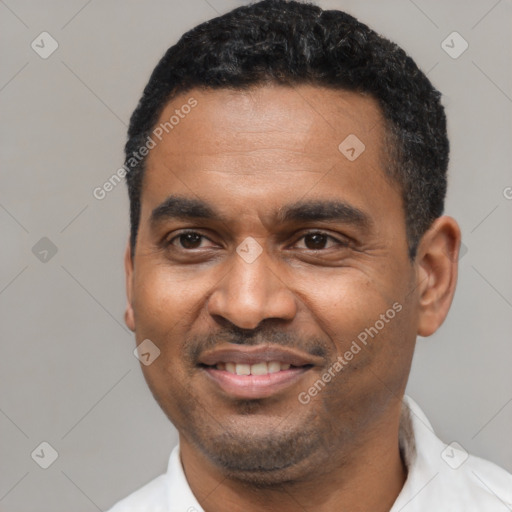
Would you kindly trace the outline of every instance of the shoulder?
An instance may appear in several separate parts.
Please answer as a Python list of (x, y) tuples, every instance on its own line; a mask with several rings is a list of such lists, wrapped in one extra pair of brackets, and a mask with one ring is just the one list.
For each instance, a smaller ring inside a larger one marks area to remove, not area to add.
[(467, 460), (457, 469), (448, 468), (445, 472), (444, 483), (451, 488), (453, 495), (467, 501), (468, 510), (473, 510), (472, 506), (476, 510), (486, 510), (486, 512), (499, 512), (508, 508), (512, 507), (512, 475), (504, 469), (491, 462), (469, 454)]
[(424, 510), (426, 506), (439, 512), (449, 511), (480, 512), (500, 512), (512, 506), (512, 475), (504, 469), (491, 462), (469, 454), (461, 445), (455, 442), (447, 444), (437, 437), (429, 421), (417, 404), (410, 397), (405, 396), (401, 428), (401, 445), (404, 451), (409, 473), (402, 492), (393, 511), (408, 504), (407, 510), (413, 512)]
[(166, 510), (166, 475), (162, 474), (120, 501), (106, 512), (162, 512)]

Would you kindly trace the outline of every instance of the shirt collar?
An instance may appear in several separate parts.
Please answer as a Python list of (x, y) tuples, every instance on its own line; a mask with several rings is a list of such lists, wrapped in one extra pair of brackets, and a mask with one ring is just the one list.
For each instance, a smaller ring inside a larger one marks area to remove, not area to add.
[[(440, 455), (444, 445), (437, 437), (431, 424), (423, 412), (413, 399), (406, 395), (402, 399), (402, 405), (399, 430), (399, 443), (401, 455), (407, 469), (407, 475), (405, 483), (390, 512), (397, 512), (405, 508), (409, 512), (416, 510), (415, 504), (410, 504), (420, 493), (439, 473), (437, 458), (440, 460)], [(424, 501), (416, 500), (419, 506), (424, 506)]]
[(167, 508), (168, 512), (204, 512), (191, 490), (185, 475), (183, 467), (180, 459), (179, 444), (172, 450), (169, 460), (167, 472), (167, 480), (168, 484), (167, 491)]

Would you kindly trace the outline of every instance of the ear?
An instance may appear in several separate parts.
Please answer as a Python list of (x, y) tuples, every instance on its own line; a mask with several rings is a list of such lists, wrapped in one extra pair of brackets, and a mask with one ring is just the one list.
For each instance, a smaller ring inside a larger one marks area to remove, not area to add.
[(135, 320), (133, 308), (132, 304), (133, 292), (133, 276), (134, 270), (132, 254), (131, 255), (130, 241), (128, 241), (127, 246), (125, 252), (124, 260), (125, 268), (126, 290), (127, 298), (127, 305), (125, 313), (125, 322), (128, 327), (131, 331), (135, 332)]
[(461, 234), (459, 226), (453, 218), (446, 216), (442, 216), (437, 219), (423, 236), (419, 244), (416, 258), (418, 297), (419, 304), (418, 317), (418, 335), (426, 337), (432, 335), (441, 325), (445, 320), (453, 299), (457, 280), (459, 251), (461, 240)]

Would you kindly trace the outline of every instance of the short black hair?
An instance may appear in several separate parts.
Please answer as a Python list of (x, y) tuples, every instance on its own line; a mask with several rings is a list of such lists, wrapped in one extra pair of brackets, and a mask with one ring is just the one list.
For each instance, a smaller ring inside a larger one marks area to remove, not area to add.
[(296, 85), (307, 84), (368, 94), (378, 101), (386, 124), (387, 163), (385, 167), (386, 174), (400, 186), (404, 209), (409, 255), (414, 260), (419, 240), (435, 219), (443, 214), (449, 150), (444, 109), (440, 101), (440, 94), (405, 51), (347, 13), (337, 10), (323, 10), (314, 4), (283, 0), (265, 0), (237, 8), (226, 14), (203, 23), (184, 34), (176, 44), (168, 49), (154, 70), (139, 102), (131, 117), (125, 149), (125, 165), (130, 204), (131, 233), (130, 237), (131, 249), (134, 253), (140, 217), (140, 204), (145, 158), (133, 158), (147, 141), (165, 106), (171, 99), (196, 87), (213, 89), (226, 88), (240, 90), (267, 84)]

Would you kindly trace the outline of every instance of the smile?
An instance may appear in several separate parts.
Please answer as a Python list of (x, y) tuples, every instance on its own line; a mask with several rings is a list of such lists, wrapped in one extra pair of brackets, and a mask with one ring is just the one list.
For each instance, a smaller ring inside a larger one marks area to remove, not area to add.
[(231, 398), (250, 399), (266, 398), (284, 391), (294, 385), (312, 368), (323, 363), (322, 358), (287, 348), (267, 345), (252, 346), (235, 346), (229, 344), (204, 354), (199, 359), (199, 366), (214, 385)]
[[(215, 367), (205, 367), (204, 370), (208, 378), (226, 394), (231, 398), (246, 399), (260, 399), (269, 397), (283, 391), (292, 386), (307, 373), (312, 366), (296, 367), (287, 365), (283, 365), (284, 369), (280, 369), (272, 373), (258, 374), (247, 373), (243, 374), (239, 374)], [(247, 371), (243, 368), (249, 365), (235, 365), (242, 367), (242, 371)]]
[(291, 364), (277, 361), (266, 362), (265, 360), (254, 364), (249, 364), (229, 362), (225, 363), (217, 363), (215, 367), (218, 370), (224, 370), (230, 373), (240, 375), (263, 375), (276, 373), (280, 371), (287, 370), (290, 368)]

